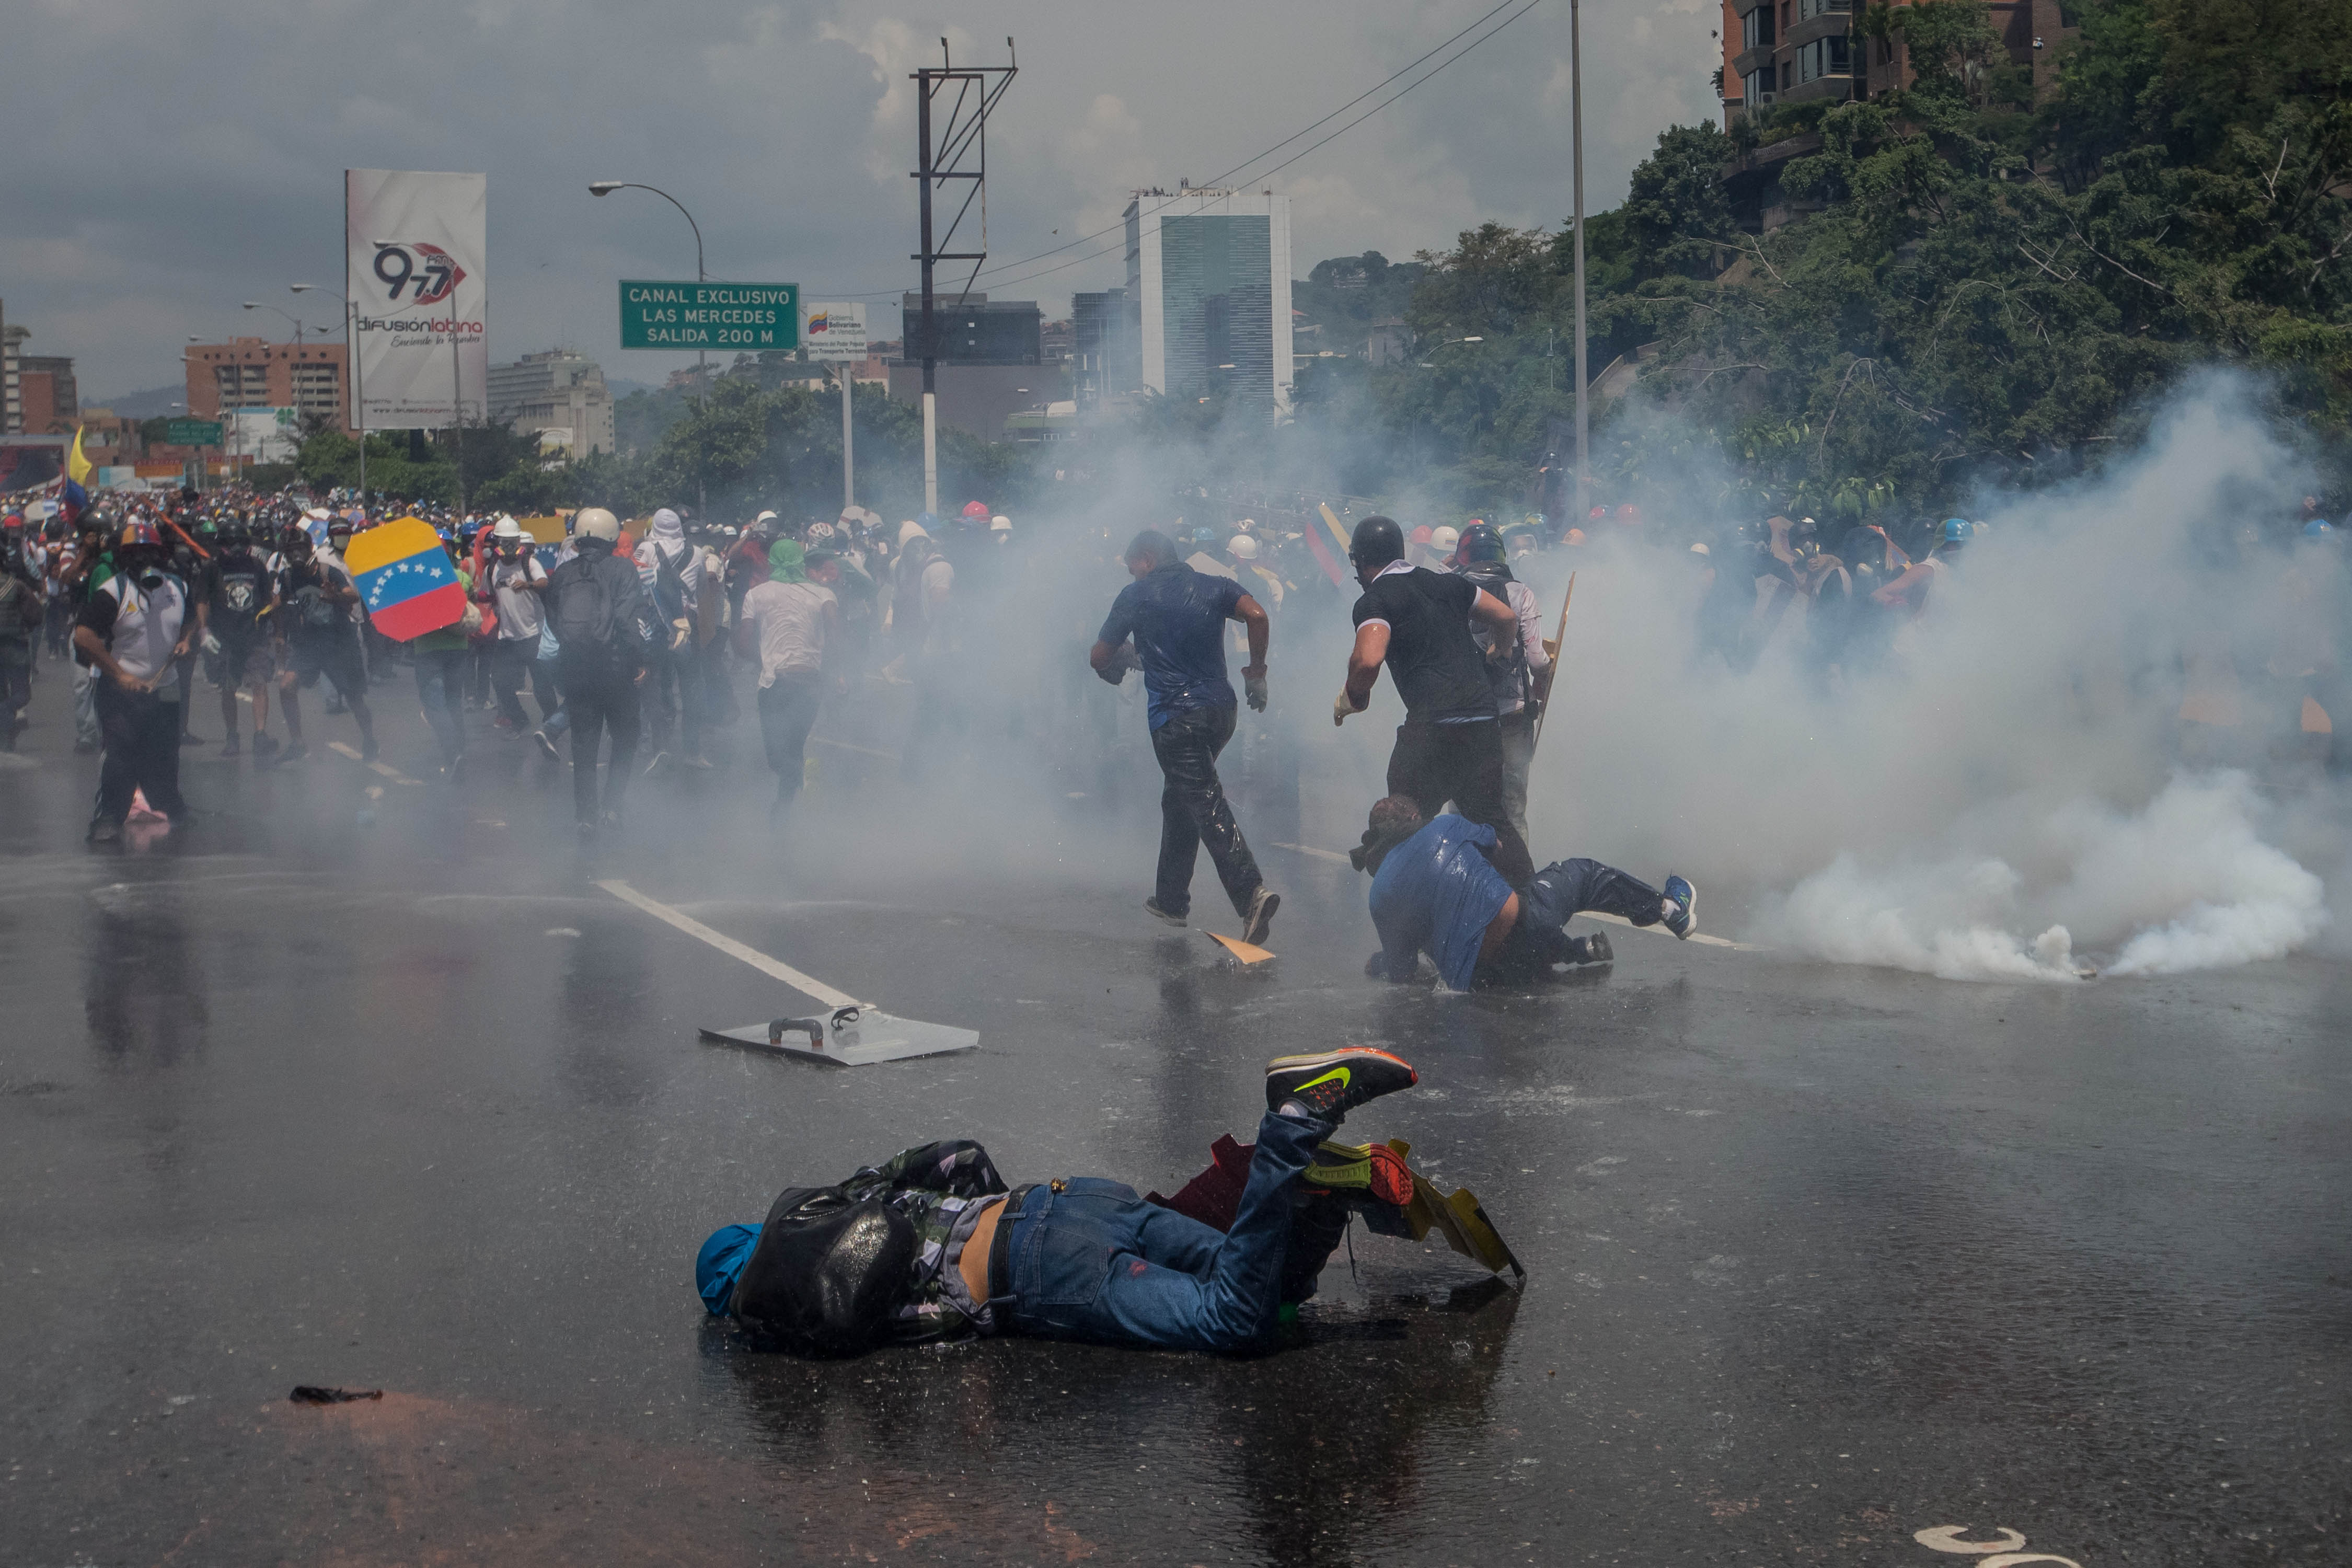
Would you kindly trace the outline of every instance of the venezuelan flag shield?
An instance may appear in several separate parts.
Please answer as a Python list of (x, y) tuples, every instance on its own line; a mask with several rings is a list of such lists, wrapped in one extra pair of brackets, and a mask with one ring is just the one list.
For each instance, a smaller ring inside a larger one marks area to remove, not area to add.
[(405, 516), (354, 535), (344, 555), (374, 626), (388, 637), (404, 642), (449, 626), (463, 618), (466, 602), (464, 590), (435, 529), (418, 518)]

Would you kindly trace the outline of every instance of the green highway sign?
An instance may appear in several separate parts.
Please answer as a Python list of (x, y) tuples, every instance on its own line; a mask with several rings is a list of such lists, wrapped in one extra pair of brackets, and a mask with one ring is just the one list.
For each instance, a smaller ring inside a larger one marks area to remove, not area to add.
[(744, 352), (793, 351), (800, 345), (798, 285), (624, 280), (620, 282), (621, 348), (670, 350), (730, 349)]
[(173, 418), (167, 422), (165, 445), (188, 447), (221, 447), (224, 443), (224, 425), (220, 422), (189, 418)]

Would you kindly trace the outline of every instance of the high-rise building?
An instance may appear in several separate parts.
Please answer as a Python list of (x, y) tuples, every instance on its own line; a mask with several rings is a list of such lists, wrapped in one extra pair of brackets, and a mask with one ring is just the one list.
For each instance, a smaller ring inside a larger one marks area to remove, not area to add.
[[(1869, 98), (1889, 89), (1909, 86), (1915, 77), (1901, 27), (1863, 30), (1865, 0), (1721, 0), (1725, 127), (1774, 107), (1826, 99)], [(2058, 43), (2074, 35), (2060, 0), (1987, 0), (1987, 19), (2000, 35), (2011, 63), (2032, 68), (2037, 96), (2054, 88)], [(1900, 9), (1915, 0), (1885, 0), (1888, 7)]]
[(327, 420), (352, 434), (347, 390), (347, 355), (341, 342), (281, 343), (257, 337), (236, 337), (225, 343), (190, 345), (184, 356), (188, 411), (191, 416), (210, 420), (244, 409), (290, 409), (298, 426), (314, 418)]
[(17, 434), (23, 431), (18, 363), (19, 343), (29, 334), (26, 329), (8, 326), (5, 320), (5, 302), (0, 302), (0, 434)]
[[(543, 434), (542, 447), (561, 447), (576, 457), (615, 451), (613, 400), (599, 363), (573, 352), (554, 350), (524, 355), (517, 362), (488, 368), (488, 397), (492, 419), (511, 421), (518, 432)], [(559, 437), (550, 433), (569, 432)]]
[(70, 434), (79, 416), (78, 388), (72, 357), (18, 355), (16, 360), (19, 415), (18, 428), (27, 434)]
[(1091, 410), (1107, 398), (1123, 397), (1141, 386), (1138, 303), (1125, 288), (1078, 293), (1073, 296), (1072, 330), (1073, 399), (1081, 410)]
[(1139, 385), (1172, 397), (1207, 401), (1222, 396), (1276, 418), (1287, 412), (1293, 378), (1288, 198), (1270, 193), (1187, 187), (1175, 192), (1136, 191), (1126, 213), (1128, 296), (1137, 303)]

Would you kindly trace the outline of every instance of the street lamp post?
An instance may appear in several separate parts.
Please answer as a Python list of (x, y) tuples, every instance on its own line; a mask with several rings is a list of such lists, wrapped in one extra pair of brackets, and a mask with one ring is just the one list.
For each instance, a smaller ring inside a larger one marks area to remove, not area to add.
[[(593, 195), (602, 197), (620, 189), (642, 189), (661, 196), (677, 209), (689, 224), (697, 244), (697, 284), (707, 283), (703, 242), (698, 226), (689, 212), (673, 196), (656, 187), (634, 182), (602, 180), (590, 183), (589, 188)], [(707, 489), (701, 460), (698, 454), (698, 512), (703, 526), (708, 526)], [(707, 353), (698, 349), (698, 378), (707, 380)]]
[(1580, 11), (1578, 0), (1570, 0), (1570, 37), (1574, 245), (1573, 258), (1577, 445), (1575, 514), (1570, 526), (1582, 527), (1588, 505), (1589, 459), (1589, 430), (1585, 268), (1585, 215), (1581, 121)]
[(299, 348), (305, 329), (302, 322), (291, 314), (278, 308), (255, 301), (244, 301), (243, 308), (247, 310), (265, 310), (279, 315), (292, 323), (295, 329), (295, 343)]
[(352, 423), (357, 432), (359, 447), (359, 483), (360, 505), (364, 514), (368, 502), (366, 478), (366, 431), (359, 356), (355, 340), (354, 308), (347, 296), (310, 284), (292, 284), (289, 290), (297, 294), (311, 291), (321, 292), (342, 301), (347, 366), (352, 380), (352, 407), (353, 414)]
[[(195, 469), (196, 489), (201, 493), (205, 488), (205, 463), (201, 454), (203, 449), (200, 444), (196, 449)], [(184, 386), (187, 379), (185, 373), (188, 366), (187, 351), (184, 348), (182, 356), (184, 368)], [(193, 345), (204, 342), (200, 336), (189, 335), (186, 339), (187, 343)], [(176, 404), (173, 406), (185, 407), (192, 419), (195, 412), (191, 404)]]

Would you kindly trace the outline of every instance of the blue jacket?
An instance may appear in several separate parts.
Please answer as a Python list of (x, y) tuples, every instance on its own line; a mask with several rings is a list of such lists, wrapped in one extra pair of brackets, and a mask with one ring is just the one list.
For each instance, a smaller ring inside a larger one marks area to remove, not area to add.
[(1420, 952), (1429, 952), (1445, 985), (1457, 991), (1469, 989), (1486, 931), (1512, 895), (1512, 889), (1481, 850), (1492, 850), (1497, 842), (1495, 830), (1450, 813), (1441, 815), (1388, 853), (1373, 880), (1370, 897), (1371, 917), (1382, 943), (1382, 964), (1387, 979), (1402, 982), (1414, 976)]

